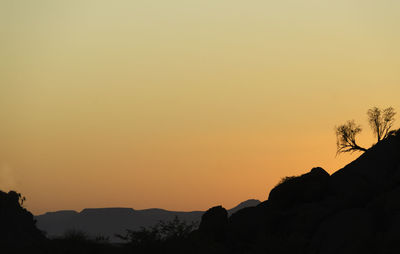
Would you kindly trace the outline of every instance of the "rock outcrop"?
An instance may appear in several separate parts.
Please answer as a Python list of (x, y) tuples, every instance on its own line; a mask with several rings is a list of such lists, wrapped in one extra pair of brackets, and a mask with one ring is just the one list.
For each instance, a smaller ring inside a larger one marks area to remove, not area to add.
[(218, 242), (225, 240), (226, 231), (228, 223), (228, 213), (226, 209), (221, 206), (216, 206), (211, 208), (205, 212), (202, 216), (201, 221), (199, 228), (199, 232), (203, 235), (210, 239)]
[(242, 209), (233, 214), (228, 220), (225, 243), (225, 253), (267, 253), (282, 254), (286, 253), (311, 254), (356, 253), (370, 254), (375, 253), (400, 253), (400, 130), (391, 136), (379, 142), (354, 161), (330, 176), (323, 168), (314, 168), (308, 173), (295, 177), (284, 178), (270, 193), (268, 199), (255, 207)]
[(0, 191), (0, 247), (4, 249), (16, 249), (24, 247), (37, 245), (43, 242), (45, 238), (41, 231), (37, 229), (33, 215), (31, 213), (21, 206), (21, 195), (14, 191), (11, 191), (7, 193)]

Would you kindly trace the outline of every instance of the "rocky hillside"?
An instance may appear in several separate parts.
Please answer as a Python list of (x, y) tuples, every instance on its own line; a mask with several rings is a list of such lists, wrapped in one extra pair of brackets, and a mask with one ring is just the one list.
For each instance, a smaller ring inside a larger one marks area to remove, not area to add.
[[(209, 210), (203, 219), (207, 221), (207, 226), (198, 230), (206, 235), (213, 235), (211, 240), (216, 243), (213, 248), (204, 252), (213, 253), (288, 253), (326, 254), (335, 253), (400, 253), (400, 130), (371, 148), (357, 159), (340, 170), (331, 175), (321, 168), (314, 168), (308, 173), (295, 177), (287, 177), (270, 192), (268, 199), (257, 206), (240, 210), (229, 217), (223, 215), (221, 208)], [(208, 232), (214, 223), (218, 237)]]

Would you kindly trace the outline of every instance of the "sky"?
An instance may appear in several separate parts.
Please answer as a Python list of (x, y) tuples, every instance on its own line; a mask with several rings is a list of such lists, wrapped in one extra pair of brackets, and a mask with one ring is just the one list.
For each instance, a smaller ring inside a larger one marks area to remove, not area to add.
[[(363, 126), (359, 144), (369, 147), (374, 142), (365, 111), (374, 106), (400, 108), (400, 0), (369, 1), (365, 0), (244, 1), (224, 0), (178, 1), (81, 0), (77, 1), (29, 0), (0, 0), (0, 189), (20, 191), (27, 199), (25, 206), (34, 214), (67, 209), (79, 210), (89, 207), (131, 207), (135, 209), (157, 207), (173, 210), (205, 210), (219, 203), (228, 209), (249, 198), (266, 200), (270, 191), (282, 177), (303, 174), (317, 165), (332, 173), (358, 157), (359, 153), (336, 156), (336, 141), (334, 127), (352, 119)], [(394, 127), (400, 128), (399, 120)]]

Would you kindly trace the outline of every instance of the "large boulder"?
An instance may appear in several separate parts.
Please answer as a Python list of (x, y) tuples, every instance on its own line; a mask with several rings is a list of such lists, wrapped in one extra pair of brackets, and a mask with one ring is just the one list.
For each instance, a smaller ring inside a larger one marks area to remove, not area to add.
[(272, 205), (282, 207), (290, 207), (299, 204), (307, 202), (316, 202), (326, 195), (327, 187), (328, 187), (329, 175), (323, 168), (317, 167), (318, 168), (313, 168), (310, 172), (296, 177), (288, 177), (283, 179), (282, 182), (272, 189), (269, 195), (268, 202)]
[(226, 231), (228, 223), (228, 213), (226, 209), (221, 206), (215, 206), (206, 211), (202, 216), (201, 222), (199, 226), (199, 232), (203, 235), (210, 239), (217, 241), (222, 241), (225, 239)]

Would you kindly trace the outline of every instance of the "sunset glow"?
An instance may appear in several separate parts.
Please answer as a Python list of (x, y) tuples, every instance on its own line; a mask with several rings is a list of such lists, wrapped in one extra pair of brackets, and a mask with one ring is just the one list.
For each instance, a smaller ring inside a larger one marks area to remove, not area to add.
[[(357, 157), (358, 153), (337, 156), (334, 127), (352, 118), (364, 127), (359, 142), (367, 147), (373, 143), (373, 135), (368, 125), (366, 113), (371, 106), (385, 107), (391, 106), (400, 112), (400, 1), (389, 0), (377, 1), (346, 0), (330, 1), (227, 1), (124, 1), (93, 1), (89, 0), (71, 1), (1, 1), (0, 6), (0, 123), (0, 190), (15, 189), (27, 198), (26, 207), (35, 214), (64, 209), (80, 210), (87, 207), (131, 207), (136, 209), (158, 207), (173, 210), (204, 210), (219, 203), (228, 209), (249, 198), (266, 200), (269, 192), (283, 176), (300, 175), (319, 165), (331, 174)], [(400, 128), (399, 119), (394, 126)]]

